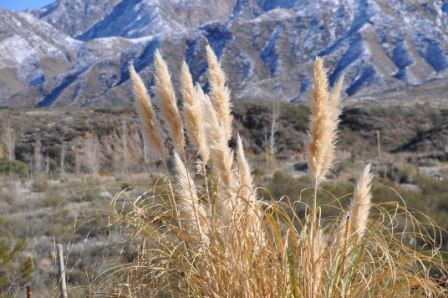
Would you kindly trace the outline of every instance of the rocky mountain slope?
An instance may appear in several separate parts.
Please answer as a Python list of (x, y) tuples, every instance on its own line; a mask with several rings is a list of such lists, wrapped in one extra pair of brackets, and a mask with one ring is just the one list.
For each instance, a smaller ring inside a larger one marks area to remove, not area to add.
[(181, 59), (185, 59), (191, 68), (194, 78), (207, 89), (204, 47), (208, 42), (222, 59), (235, 99), (276, 99), (298, 101), (307, 98), (311, 86), (313, 59), (319, 55), (325, 57), (332, 85), (341, 75), (345, 77), (347, 95), (357, 98), (368, 98), (370, 94), (392, 89), (398, 90), (431, 82), (448, 80), (448, 0), (424, 1), (400, 0), (108, 0), (60, 0), (41, 9), (17, 14), (0, 9), (0, 106), (51, 106), (78, 105), (82, 106), (128, 104), (131, 97), (127, 65), (131, 60), (148, 83), (152, 85), (152, 62), (154, 52), (159, 48), (171, 65), (175, 83)]

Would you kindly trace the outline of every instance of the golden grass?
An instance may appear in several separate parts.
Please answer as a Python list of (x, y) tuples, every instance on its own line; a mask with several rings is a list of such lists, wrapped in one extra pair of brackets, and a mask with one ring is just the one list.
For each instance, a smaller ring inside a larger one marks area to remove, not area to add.
[[(130, 228), (129, 238), (143, 243), (135, 261), (121, 269), (108, 272), (105, 284), (113, 280), (112, 295), (155, 296), (196, 297), (377, 297), (442, 297), (448, 294), (442, 282), (447, 271), (434, 235), (439, 230), (427, 216), (417, 221), (415, 215), (397, 203), (373, 205), (372, 175), (368, 164), (358, 179), (351, 205), (336, 218), (320, 218), (321, 208), (329, 208), (330, 204), (318, 206), (316, 198), (319, 193), (319, 183), (330, 169), (333, 161), (342, 86), (342, 80), (329, 95), (327, 76), (320, 57), (316, 62), (310, 129), (309, 160), (314, 196), (305, 216), (299, 216), (295, 211), (302, 201), (292, 202), (285, 198), (268, 202), (259, 200), (245, 153), (241, 138), (237, 136), (236, 157), (228, 145), (231, 125), (229, 93), (225, 86), (225, 78), (213, 52), (208, 47), (207, 52), (210, 68), (210, 83), (213, 102), (199, 87), (195, 92), (186, 67), (182, 69), (183, 93), (186, 104), (186, 126), (196, 148), (207, 146), (211, 157), (206, 167), (195, 176), (188, 170), (186, 157), (174, 152), (175, 173), (160, 180), (145, 194), (136, 200), (123, 198), (118, 195), (113, 203), (115, 223), (123, 223)], [(200, 106), (205, 120), (205, 143), (199, 146), (196, 129), (193, 110), (189, 106)], [(134, 79), (135, 89), (140, 90), (140, 80)], [(143, 125), (148, 120), (143, 118), (149, 113), (140, 113)], [(435, 279), (433, 272), (440, 274), (443, 278)]]

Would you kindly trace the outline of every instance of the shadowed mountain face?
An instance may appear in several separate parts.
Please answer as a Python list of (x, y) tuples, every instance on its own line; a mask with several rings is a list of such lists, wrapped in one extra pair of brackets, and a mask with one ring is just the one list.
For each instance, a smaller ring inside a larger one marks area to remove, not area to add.
[(235, 98), (300, 101), (308, 98), (312, 82), (312, 65), (316, 56), (324, 56), (330, 72), (330, 83), (337, 81), (341, 76), (345, 77), (345, 91), (348, 96), (367, 98), (374, 93), (448, 79), (448, 1), (355, 0), (102, 0), (60, 0), (44, 8), (18, 14), (0, 9), (0, 106), (105, 105), (127, 104), (131, 98), (127, 65), (131, 60), (147, 82), (152, 85), (152, 64), (154, 52), (159, 48), (172, 68), (174, 82), (179, 78), (177, 68), (184, 58), (190, 66), (194, 79), (207, 88), (204, 46), (209, 43), (223, 62)]

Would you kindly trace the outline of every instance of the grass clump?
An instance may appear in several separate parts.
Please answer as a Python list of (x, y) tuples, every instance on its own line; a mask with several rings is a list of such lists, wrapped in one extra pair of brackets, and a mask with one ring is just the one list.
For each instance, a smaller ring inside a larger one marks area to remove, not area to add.
[[(141, 245), (134, 260), (129, 264), (111, 269), (104, 274), (101, 285), (115, 295), (147, 296), (264, 297), (330, 297), (391, 296), (443, 296), (447, 294), (443, 280), (446, 270), (436, 238), (439, 230), (428, 217), (417, 217), (396, 202), (373, 203), (375, 195), (369, 164), (360, 174), (353, 192), (342, 197), (330, 196), (329, 202), (352, 198), (346, 209), (322, 202), (320, 197), (329, 196), (322, 187), (326, 175), (332, 167), (337, 137), (337, 127), (341, 110), (339, 103), (342, 80), (332, 92), (328, 91), (327, 73), (320, 58), (316, 61), (308, 151), (308, 163), (311, 187), (302, 191), (298, 188), (299, 200), (292, 202), (286, 195), (276, 200), (260, 200), (263, 190), (255, 187), (241, 138), (237, 135), (235, 152), (229, 146), (232, 134), (231, 102), (224, 74), (212, 50), (207, 48), (207, 57), (210, 68), (210, 94), (205, 94), (199, 86), (195, 88), (185, 65), (182, 70), (183, 97), (186, 103), (183, 118), (175, 105), (174, 93), (166, 66), (157, 53), (156, 74), (157, 90), (161, 98), (163, 117), (174, 146), (166, 147), (160, 124), (149, 95), (141, 79), (132, 67), (130, 72), (147, 141), (165, 164), (166, 176), (158, 181), (143, 195), (134, 200), (118, 193), (113, 203), (115, 223), (122, 223), (128, 227), (132, 241), (140, 240)], [(188, 157), (183, 146), (184, 127), (198, 154)], [(321, 217), (326, 208), (340, 208), (331, 216)], [(205, 121), (196, 121), (193, 106)], [(167, 162), (174, 160), (173, 174), (169, 172)], [(186, 126), (178, 121), (186, 118)], [(281, 179), (281, 173), (276, 173), (276, 179)]]
[(28, 170), (28, 165), (22, 162), (14, 160), (2, 159), (0, 159), (0, 174), (5, 175), (14, 175), (21, 179), (22, 181), (26, 179), (28, 176), (29, 168)]

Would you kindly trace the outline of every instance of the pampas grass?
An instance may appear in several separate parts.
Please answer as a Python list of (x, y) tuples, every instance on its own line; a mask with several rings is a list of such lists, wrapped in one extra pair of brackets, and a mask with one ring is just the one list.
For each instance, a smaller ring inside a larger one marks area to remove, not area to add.
[[(319, 240), (318, 230), (319, 226), (318, 218), (320, 210), (317, 206), (317, 200), (318, 186), (331, 168), (335, 154), (335, 146), (337, 135), (337, 125), (339, 121), (340, 109), (340, 95), (342, 87), (342, 80), (340, 80), (331, 97), (328, 90), (328, 78), (324, 67), (322, 58), (318, 57), (315, 63), (315, 67), (314, 71), (315, 79), (312, 90), (312, 97), (310, 129), (310, 140), (308, 146), (308, 165), (311, 176), (314, 182), (314, 201), (312, 209), (311, 232), (310, 238), (311, 244), (311, 255), (315, 255), (315, 242)], [(317, 263), (313, 261), (313, 266), (319, 267)]]
[[(327, 76), (321, 57), (316, 60), (308, 152), (311, 182), (314, 187), (313, 205), (305, 205), (307, 212), (303, 217), (295, 212), (304, 201), (292, 202), (285, 197), (278, 201), (261, 201), (246, 158), (241, 138), (237, 136), (236, 157), (228, 145), (231, 134), (231, 125), (229, 93), (225, 86), (225, 77), (211, 48), (206, 48), (210, 70), (211, 100), (200, 87), (195, 88), (185, 65), (182, 70), (182, 91), (185, 103), (185, 118), (188, 135), (206, 163), (202, 147), (206, 146), (211, 154), (203, 175), (209, 179), (195, 180), (185, 159), (179, 156), (178, 147), (174, 149), (175, 173), (169, 174), (141, 197), (135, 200), (117, 195), (112, 205), (114, 212), (111, 218), (115, 224), (123, 223), (128, 229), (130, 238), (143, 244), (136, 258), (130, 265), (106, 273), (105, 285), (108, 292), (117, 295), (124, 289), (138, 297), (157, 296), (194, 297), (377, 297), (446, 297), (448, 290), (431, 273), (435, 271), (445, 277), (447, 270), (433, 234), (439, 230), (431, 220), (420, 215), (420, 221), (407, 209), (394, 202), (375, 205), (369, 164), (360, 175), (348, 210), (341, 209), (339, 217), (322, 219), (319, 211), (327, 205), (317, 205), (318, 188), (333, 163), (340, 104), (342, 81), (329, 93)], [(176, 117), (166, 117), (166, 125), (177, 129), (167, 129), (174, 141), (182, 128)], [(198, 135), (201, 129), (192, 108), (199, 106), (205, 120), (205, 143)], [(141, 81), (131, 70), (137, 97), (149, 99), (141, 89)], [(425, 249), (411, 248), (406, 241), (410, 237), (424, 243)], [(145, 123), (156, 118), (150, 113), (140, 113), (143, 129), (148, 129)], [(402, 222), (404, 228), (399, 228), (396, 222)], [(161, 64), (160, 56), (155, 62)]]

